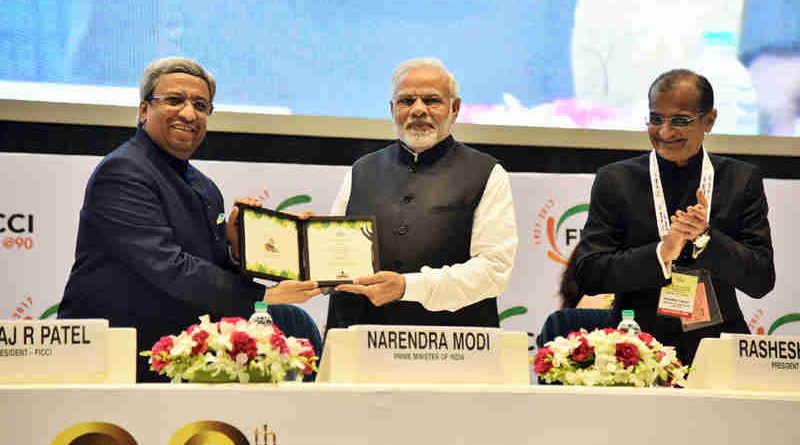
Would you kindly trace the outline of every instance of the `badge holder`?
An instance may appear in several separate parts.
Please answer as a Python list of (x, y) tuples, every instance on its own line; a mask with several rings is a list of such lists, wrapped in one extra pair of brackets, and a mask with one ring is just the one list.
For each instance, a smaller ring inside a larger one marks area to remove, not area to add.
[(694, 309), (690, 317), (681, 317), (683, 331), (688, 332), (721, 324), (724, 320), (720, 310), (718, 301), (711, 278), (710, 273), (705, 269), (694, 270), (682, 268), (678, 268), (680, 273), (696, 275), (698, 278), (698, 288), (695, 297)]
[(719, 305), (708, 270), (702, 269), (692, 269), (673, 265), (672, 274), (672, 282), (661, 289), (657, 311), (659, 315), (679, 318), (682, 323), (682, 331), (687, 332), (716, 325), (724, 322), (719, 309)]

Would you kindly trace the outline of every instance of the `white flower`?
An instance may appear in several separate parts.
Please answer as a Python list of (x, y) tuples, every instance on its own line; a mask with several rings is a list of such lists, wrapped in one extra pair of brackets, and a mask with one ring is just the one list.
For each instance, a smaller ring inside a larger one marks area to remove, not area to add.
[(171, 355), (175, 356), (190, 355), (192, 349), (194, 345), (194, 342), (190, 336), (186, 334), (182, 334), (175, 338), (174, 341), (173, 346), (171, 350)]
[[(615, 330), (595, 330), (589, 333), (583, 330), (565, 337), (558, 337), (545, 345), (552, 355), (548, 355), (546, 350), (537, 358), (552, 365), (549, 371), (540, 376), (546, 383), (559, 382), (571, 385), (612, 385), (651, 386), (658, 384), (677, 385), (681, 386), (685, 383), (686, 367), (678, 365), (674, 348), (664, 346), (655, 340), (651, 341), (649, 347), (639, 336)], [(626, 366), (616, 358), (617, 344), (628, 343), (635, 347), (639, 357), (635, 364)], [(579, 363), (572, 359), (573, 351), (583, 344), (583, 339), (592, 350), (593, 362), (587, 363), (585, 360)], [(659, 355), (664, 355), (660, 360), (656, 359)]]
[[(209, 375), (215, 378), (228, 378), (244, 383), (251, 382), (254, 378), (258, 381), (267, 380), (274, 382), (282, 381), (290, 370), (301, 374), (308, 366), (316, 370), (316, 357), (310, 358), (299, 354), (305, 351), (308, 340), (301, 341), (291, 337), (282, 337), (289, 348), (289, 354), (282, 354), (272, 346), (271, 340), (276, 332), (274, 327), (248, 323), (241, 319), (232, 324), (228, 319), (224, 322), (212, 323), (208, 315), (199, 317), (200, 323), (192, 328), (191, 334), (186, 330), (175, 336), (170, 336), (172, 344), (168, 352), (168, 357), (161, 361), (167, 361), (160, 373), (170, 377), (173, 382), (196, 379), (201, 375)], [(236, 342), (255, 340), (256, 356), (250, 359), (246, 352), (238, 352), (235, 357), (230, 356), (233, 346), (231, 335), (235, 332), (247, 334), (243, 338), (240, 333)], [(153, 364), (152, 350), (143, 351), (142, 355), (151, 356), (150, 363)], [(207, 349), (198, 348), (204, 341)], [(193, 348), (198, 351), (193, 354)]]

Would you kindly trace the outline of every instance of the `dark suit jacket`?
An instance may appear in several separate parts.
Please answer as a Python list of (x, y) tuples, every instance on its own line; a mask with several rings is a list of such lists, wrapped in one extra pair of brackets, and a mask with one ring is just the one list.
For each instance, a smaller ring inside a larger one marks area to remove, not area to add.
[[(734, 159), (710, 155), (715, 174), (710, 220), (711, 241), (696, 260), (684, 254), (677, 263), (690, 267), (709, 269), (724, 320), (724, 324), (684, 333), (677, 318), (656, 315), (660, 288), (667, 284), (657, 259), (656, 249), (659, 239), (649, 173), (648, 154), (602, 167), (598, 172), (592, 189), (589, 213), (578, 247), (577, 274), (579, 284), (586, 294), (616, 293), (615, 309), (634, 309), (639, 324), (663, 343), (676, 346), (680, 357), (687, 363), (691, 362), (700, 339), (724, 332), (750, 333), (736, 298), (735, 288), (755, 298), (761, 298), (774, 288), (775, 276), (770, 231), (767, 216), (768, 209), (761, 176), (754, 166)], [(686, 184), (687, 192), (677, 207), (683, 209), (696, 203), (694, 195), (699, 179)], [(684, 252), (692, 250), (688, 245)]]
[[(213, 320), (223, 316), (250, 316), (254, 302), (263, 298), (264, 287), (238, 274), (228, 256), (223, 199), (219, 190), (211, 180), (189, 164), (172, 157), (155, 145), (142, 129), (134, 137), (113, 151), (99, 163), (88, 182), (80, 215), (75, 261), (59, 309), (59, 318), (108, 318), (112, 326), (137, 327), (138, 351), (149, 349), (160, 336), (177, 333), (196, 322), (199, 315), (210, 314)], [(139, 380), (154, 380), (155, 373), (147, 371), (146, 358), (139, 357)]]

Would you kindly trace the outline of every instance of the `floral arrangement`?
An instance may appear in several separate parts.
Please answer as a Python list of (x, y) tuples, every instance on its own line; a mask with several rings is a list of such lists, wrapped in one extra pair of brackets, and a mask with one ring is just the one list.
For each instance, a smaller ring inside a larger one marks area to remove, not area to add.
[(298, 379), (315, 371), (318, 358), (310, 341), (302, 338), (286, 337), (277, 326), (251, 323), (240, 317), (223, 318), (217, 323), (211, 322), (208, 315), (199, 317), (200, 323), (191, 326), (177, 335), (163, 336), (150, 350), (141, 352), (142, 356), (149, 356), (151, 370), (170, 377), (173, 382), (188, 381), (237, 381), (242, 383), (253, 382), (275, 382)]
[(534, 372), (546, 383), (556, 382), (568, 385), (604, 386), (684, 386), (688, 370), (677, 358), (674, 348), (662, 345), (652, 335), (643, 332), (636, 334), (628, 333), (617, 329), (605, 328), (588, 332), (583, 329), (569, 334), (566, 338), (559, 336), (539, 350), (533, 360)]

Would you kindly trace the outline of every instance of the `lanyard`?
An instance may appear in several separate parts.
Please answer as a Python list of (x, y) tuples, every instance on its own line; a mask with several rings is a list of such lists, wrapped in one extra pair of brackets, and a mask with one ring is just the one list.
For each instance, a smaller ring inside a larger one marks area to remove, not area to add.
[[(649, 168), (653, 198), (657, 223), (660, 237), (666, 236), (670, 228), (670, 222), (657, 160), (655, 150), (650, 153), (649, 162)], [(711, 163), (708, 155), (704, 148), (701, 148), (703, 155), (701, 171), (700, 186), (706, 198), (708, 205), (706, 209), (706, 218), (710, 223), (710, 218), (711, 200), (713, 195), (714, 173), (714, 169)]]

